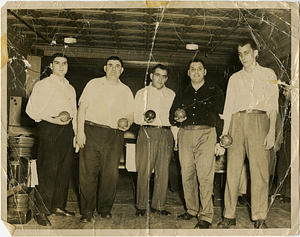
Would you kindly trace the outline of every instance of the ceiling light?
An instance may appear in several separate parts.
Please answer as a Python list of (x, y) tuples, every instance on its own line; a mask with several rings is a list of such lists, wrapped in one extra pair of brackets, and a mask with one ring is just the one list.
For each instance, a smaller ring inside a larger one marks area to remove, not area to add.
[(186, 44), (186, 49), (189, 50), (198, 50), (198, 45), (193, 43), (189, 44)]
[(77, 43), (77, 39), (72, 37), (66, 37), (68, 38), (64, 38), (64, 43), (69, 44), (73, 44)]

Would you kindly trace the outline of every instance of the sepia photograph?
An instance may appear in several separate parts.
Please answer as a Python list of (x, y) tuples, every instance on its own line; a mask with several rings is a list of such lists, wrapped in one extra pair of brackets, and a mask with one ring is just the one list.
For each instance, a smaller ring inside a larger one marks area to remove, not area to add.
[(1, 7), (1, 221), (1, 236), (231, 236), (252, 235), (267, 236), (299, 234), (299, 3), (272, 1), (92, 1), (28, 1), (8, 2)]

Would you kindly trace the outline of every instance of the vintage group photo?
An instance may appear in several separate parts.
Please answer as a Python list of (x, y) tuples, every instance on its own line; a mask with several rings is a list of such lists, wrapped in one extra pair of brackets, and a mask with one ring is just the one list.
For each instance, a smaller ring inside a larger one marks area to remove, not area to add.
[(109, 236), (166, 235), (170, 236), (233, 235), (299, 235), (299, 3), (285, 2), (149, 1), (125, 1), (59, 2), (8, 2), (1, 8), (1, 169), (1, 219), (5, 227), (2, 231), (13, 236)]

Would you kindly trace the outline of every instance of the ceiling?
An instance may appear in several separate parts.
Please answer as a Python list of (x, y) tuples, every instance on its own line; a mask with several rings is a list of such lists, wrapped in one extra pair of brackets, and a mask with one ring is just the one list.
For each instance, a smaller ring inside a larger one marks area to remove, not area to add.
[[(48, 9), (8, 10), (7, 17), (7, 25), (8, 47), (16, 45), (25, 51), (33, 48), (43, 50), (44, 54), (50, 56), (53, 52), (68, 48), (70, 55), (86, 57), (105, 57), (114, 53), (130, 61), (165, 61), (169, 63), (181, 63), (196, 54), (196, 53), (209, 58), (208, 62), (212, 65), (216, 63), (227, 65), (233, 56), (236, 56), (237, 41), (250, 36), (254, 37), (262, 50), (274, 54), (279, 58), (285, 56), (284, 52), (290, 52), (291, 11), (287, 9), (235, 9), (171, 8), (122, 8), (78, 9)], [(64, 44), (64, 37), (73, 37), (77, 38), (77, 43), (72, 45)], [(194, 43), (199, 45), (199, 49), (195, 51), (189, 51), (185, 48), (187, 43)]]

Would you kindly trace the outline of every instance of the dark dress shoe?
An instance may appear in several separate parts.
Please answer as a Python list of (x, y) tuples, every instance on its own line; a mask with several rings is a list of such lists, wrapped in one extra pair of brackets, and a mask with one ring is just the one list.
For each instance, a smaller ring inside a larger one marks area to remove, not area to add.
[(234, 218), (232, 219), (224, 217), (221, 222), (219, 222), (217, 226), (220, 228), (230, 228), (230, 226), (236, 226), (236, 219)]
[(146, 210), (144, 209), (137, 209), (136, 212), (136, 216), (144, 216), (146, 212)]
[(54, 208), (53, 210), (52, 208), (51, 214), (54, 216), (62, 216), (71, 217), (75, 216), (75, 213), (74, 212), (70, 212), (66, 210), (63, 210), (59, 208)]
[(51, 226), (51, 223), (46, 215), (44, 214), (39, 213), (39, 215), (38, 213), (35, 217), (35, 219), (39, 225), (46, 226)]
[(92, 217), (93, 218), (92, 214), (83, 214), (81, 218), (80, 217), (81, 222), (85, 223), (90, 222), (91, 222)]
[(268, 228), (266, 224), (265, 225), (265, 220), (261, 219), (257, 220), (255, 220), (254, 227), (258, 229), (263, 229)]
[(195, 227), (193, 228), (205, 229), (209, 229), (211, 225), (212, 224), (204, 220), (199, 220)]
[(112, 218), (112, 216), (110, 212), (100, 212), (99, 214), (102, 219), (104, 218), (108, 219)]
[(197, 216), (194, 216), (186, 212), (183, 214), (178, 216), (178, 218), (185, 220), (189, 220), (196, 217)]
[(151, 213), (156, 213), (160, 215), (164, 215), (168, 216), (172, 214), (171, 213), (165, 210), (159, 210), (151, 208)]

